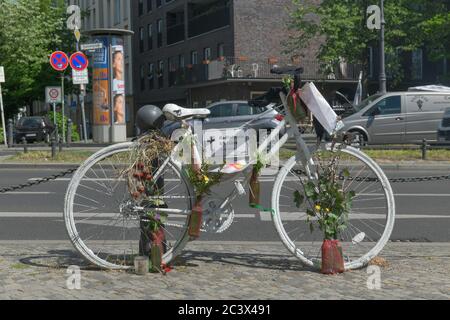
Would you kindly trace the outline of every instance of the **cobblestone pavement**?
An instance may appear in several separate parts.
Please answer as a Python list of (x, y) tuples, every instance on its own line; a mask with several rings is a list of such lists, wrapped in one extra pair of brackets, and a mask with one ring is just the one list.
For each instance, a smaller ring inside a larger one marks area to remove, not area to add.
[[(174, 270), (165, 276), (154, 274), (139, 276), (129, 272), (101, 271), (90, 268), (74, 251), (69, 242), (0, 242), (0, 299), (193, 299), (232, 299), (267, 299), (271, 300), (326, 299), (450, 299), (450, 243), (443, 244), (429, 243), (391, 243), (385, 249), (382, 255), (390, 265), (381, 269), (381, 290), (371, 290), (366, 286), (369, 277), (368, 270), (353, 271), (337, 276), (325, 276), (302, 267), (298, 261), (290, 256), (280, 243), (191, 243), (177, 263)], [(66, 282), (69, 276), (66, 272), (69, 265), (81, 265), (81, 290), (68, 290)]]

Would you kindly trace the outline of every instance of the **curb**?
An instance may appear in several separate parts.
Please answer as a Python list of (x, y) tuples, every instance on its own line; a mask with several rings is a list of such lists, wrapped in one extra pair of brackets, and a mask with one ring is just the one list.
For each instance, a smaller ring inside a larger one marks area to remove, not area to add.
[[(0, 163), (0, 169), (9, 169), (40, 168), (44, 169), (63, 168), (63, 169), (70, 168), (79, 167), (82, 163)], [(438, 164), (440, 163), (432, 164), (409, 163), (407, 164), (388, 164), (378, 163), (383, 170), (446, 170), (450, 170), (450, 164)], [(281, 167), (284, 163), (280, 163)]]
[(52, 169), (56, 169), (60, 168), (64, 170), (65, 169), (77, 168), (82, 164), (80, 163), (50, 163), (46, 164), (30, 163), (0, 163), (0, 169), (44, 169), (48, 170)]

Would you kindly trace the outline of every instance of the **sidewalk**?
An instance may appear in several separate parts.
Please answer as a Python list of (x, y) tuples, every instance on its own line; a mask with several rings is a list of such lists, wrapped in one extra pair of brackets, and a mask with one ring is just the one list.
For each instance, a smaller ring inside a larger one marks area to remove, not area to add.
[(367, 270), (352, 271), (339, 276), (325, 276), (303, 268), (297, 260), (291, 257), (280, 243), (211, 243), (203, 242), (191, 243), (177, 263), (174, 270), (166, 276), (151, 274), (143, 277), (125, 272), (101, 271), (83, 268), (81, 272), (81, 290), (67, 290), (66, 282), (69, 276), (66, 272), (67, 265), (87, 266), (85, 262), (77, 256), (69, 242), (60, 242), (0, 242), (0, 299), (164, 299), (232, 299), (267, 299), (271, 300), (318, 299), (450, 299), (450, 243), (390, 243), (385, 249), (382, 255), (388, 262), (389, 266), (381, 270), (381, 290), (371, 290), (367, 288), (368, 275)]

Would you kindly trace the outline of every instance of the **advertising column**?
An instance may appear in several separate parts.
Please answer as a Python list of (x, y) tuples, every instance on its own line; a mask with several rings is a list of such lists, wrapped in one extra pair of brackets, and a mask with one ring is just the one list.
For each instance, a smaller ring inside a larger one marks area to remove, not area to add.
[(93, 128), (93, 137), (95, 142), (100, 143), (110, 143), (125, 142), (127, 137), (125, 116), (126, 112), (125, 97), (126, 88), (124, 74), (124, 43), (123, 36), (107, 35), (105, 36), (95, 36), (95, 42), (103, 43), (103, 49), (97, 50), (93, 56), (93, 115), (94, 119)]
[(123, 37), (113, 36), (111, 37), (112, 45), (111, 43), (112, 75), (112, 103), (113, 107), (111, 117), (112, 115), (113, 126), (112, 135), (115, 143), (116, 142), (126, 141), (126, 122), (125, 118), (126, 112), (125, 95), (126, 91), (125, 76), (124, 68), (125, 64), (124, 44)]
[(109, 71), (109, 45), (108, 36), (98, 37), (95, 40), (103, 44), (103, 48), (96, 51), (93, 57), (93, 134), (93, 138), (96, 143), (106, 143), (110, 141), (109, 133), (111, 124), (110, 115), (110, 102)]

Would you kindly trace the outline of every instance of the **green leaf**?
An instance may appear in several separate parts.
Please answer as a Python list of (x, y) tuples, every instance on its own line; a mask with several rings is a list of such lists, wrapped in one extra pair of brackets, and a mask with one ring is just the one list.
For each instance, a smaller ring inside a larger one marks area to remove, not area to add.
[(303, 204), (305, 199), (304, 195), (300, 194), (300, 192), (299, 191), (295, 191), (294, 194), (294, 203), (295, 203), (297, 208), (300, 208), (302, 204)]

